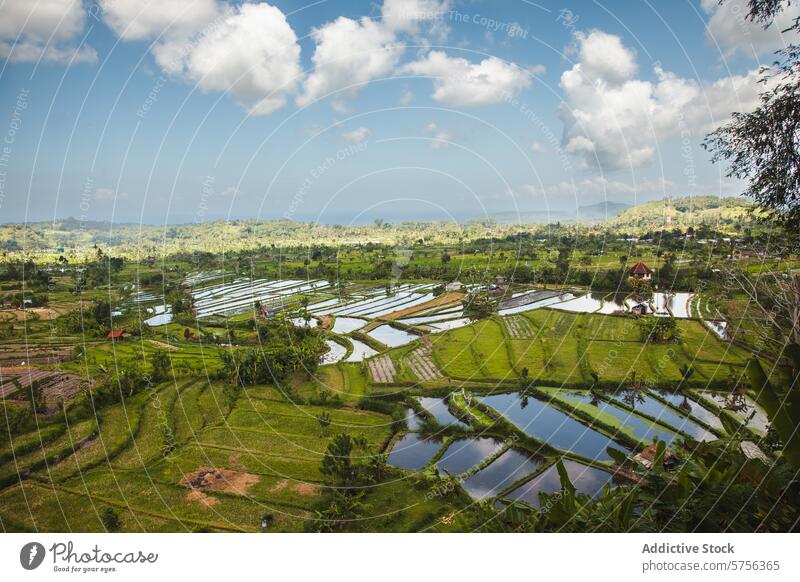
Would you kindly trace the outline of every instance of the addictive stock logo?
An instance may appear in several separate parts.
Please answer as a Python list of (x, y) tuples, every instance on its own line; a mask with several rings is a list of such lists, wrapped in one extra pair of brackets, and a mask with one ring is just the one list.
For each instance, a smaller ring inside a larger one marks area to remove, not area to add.
[(20, 552), (20, 562), (23, 568), (27, 570), (34, 570), (42, 564), (46, 554), (44, 546), (37, 542), (30, 542), (23, 546)]

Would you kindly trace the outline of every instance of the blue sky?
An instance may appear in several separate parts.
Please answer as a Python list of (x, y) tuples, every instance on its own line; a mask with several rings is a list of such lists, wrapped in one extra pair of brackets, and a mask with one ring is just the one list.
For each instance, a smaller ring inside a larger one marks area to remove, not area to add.
[[(788, 40), (779, 33), (781, 22), (766, 32), (742, 19), (743, 0), (730, 0), (721, 8), (712, 0), (577, 2), (431, 0), (234, 2), (223, 0), (0, 0), (0, 106), (4, 111), (0, 165), (0, 222), (25, 222), (67, 217), (157, 224), (243, 218), (282, 218), (345, 223), (387, 219), (467, 219), (503, 212), (557, 211), (574, 214), (577, 207), (606, 200), (635, 203), (665, 195), (734, 195), (741, 186), (724, 178), (700, 144), (705, 133), (725, 120), (732, 111), (752, 109), (758, 96), (757, 68)], [(796, 16), (797, 5), (780, 19)]]

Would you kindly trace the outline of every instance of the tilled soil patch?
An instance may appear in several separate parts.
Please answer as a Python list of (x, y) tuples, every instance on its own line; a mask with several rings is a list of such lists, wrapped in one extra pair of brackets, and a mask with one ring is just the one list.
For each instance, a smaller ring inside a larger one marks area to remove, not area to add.
[(203, 492), (208, 491), (216, 491), (242, 495), (246, 495), (249, 488), (258, 482), (260, 478), (256, 475), (227, 469), (208, 467), (200, 467), (196, 471), (187, 474), (181, 479), (180, 484), (191, 489), (187, 499), (201, 502), (204, 497)]

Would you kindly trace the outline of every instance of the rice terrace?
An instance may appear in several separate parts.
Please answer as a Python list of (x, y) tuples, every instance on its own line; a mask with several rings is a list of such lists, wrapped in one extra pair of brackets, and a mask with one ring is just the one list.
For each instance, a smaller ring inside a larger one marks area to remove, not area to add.
[(758, 495), (779, 495), (795, 438), (785, 437), (775, 411), (795, 372), (791, 350), (780, 352), (781, 335), (741, 291), (712, 275), (723, 267), (745, 276), (794, 270), (797, 259), (767, 251), (772, 230), (765, 228), (747, 240), (709, 226), (690, 236), (680, 232), (618, 236), (610, 225), (603, 238), (587, 237), (593, 226), (489, 227), (509, 232), (486, 239), (487, 226), (472, 225), (474, 240), (454, 244), (447, 229), (420, 223), (415, 230), (437, 229), (440, 240), (411, 246), (399, 270), (391, 240), (411, 226), (379, 227), (386, 241), (368, 245), (300, 244), (265, 249), (257, 239), (224, 256), (181, 248), (162, 258), (135, 259), (126, 246), (54, 253), (44, 246), (23, 260), (10, 253), (4, 261), (1, 387), (5, 421), (0, 470), (0, 518), (6, 531), (462, 531), (647, 529), (666, 519), (692, 525), (701, 499), (686, 494), (687, 488), (712, 487), (716, 507), (694, 528), (743, 530), (788, 528), (797, 508), (767, 518), (758, 505), (745, 512), (718, 504), (745, 487), (750, 503), (761, 503), (746, 484), (759, 480)]
[[(13, 569), (79, 573), (37, 539), (89, 554), (164, 552), (160, 564), (120, 566), (118, 579), (216, 579), (243, 571), (275, 577), (400, 580), (413, 568), (433, 578), (512, 579), (521, 576), (630, 580), (637, 574), (718, 571), (797, 578), (796, 534), (800, 522), (800, 0), (585, 1), (511, 0), (0, 0), (0, 329), (0, 534), (0, 556), (13, 553)], [(673, 547), (733, 546), (736, 556), (669, 556)], [(406, 553), (415, 558), (402, 568), (385, 566)], [(470, 536), (357, 535), (455, 533)]]

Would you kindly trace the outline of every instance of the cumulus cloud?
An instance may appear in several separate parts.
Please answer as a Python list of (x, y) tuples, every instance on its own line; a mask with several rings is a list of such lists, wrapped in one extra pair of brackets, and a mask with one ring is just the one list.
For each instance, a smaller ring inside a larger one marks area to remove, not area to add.
[(343, 133), (342, 137), (347, 141), (351, 143), (359, 143), (364, 141), (371, 133), (369, 128), (365, 127), (360, 127), (351, 131)]
[(78, 48), (78, 43), (86, 25), (86, 14), (80, 0), (6, 0), (0, 4), (0, 57), (19, 62), (31, 62), (39, 60), (62, 63), (74, 63), (95, 62), (97, 58), (96, 52), (88, 46)]
[(727, 0), (721, 6), (717, 0), (702, 0), (702, 8), (709, 16), (706, 32), (706, 36), (711, 45), (718, 46), (727, 54), (739, 53), (751, 55), (763, 55), (782, 48), (792, 42), (791, 33), (783, 34), (782, 31), (787, 30), (800, 15), (800, 2), (785, 7), (776, 17), (774, 22), (766, 29), (759, 22), (752, 22), (746, 18), (748, 11), (748, 0)]
[(215, 0), (101, 0), (100, 5), (103, 11), (103, 20), (119, 37), (128, 40), (145, 40), (155, 38), (161, 35), (174, 38), (192, 36), (221, 14), (223, 7)]
[(561, 116), (564, 123), (563, 150), (581, 157), (585, 165), (608, 171), (622, 168), (644, 166), (653, 160), (659, 142), (673, 138), (683, 132), (697, 139), (727, 119), (732, 112), (753, 109), (763, 86), (756, 83), (759, 77), (757, 70), (738, 76), (726, 77), (710, 83), (681, 78), (658, 67), (653, 68), (654, 81), (635, 79), (636, 69), (635, 54), (623, 45), (619, 38), (600, 31), (577, 35), (579, 60), (573, 67), (563, 73), (560, 82), (564, 100), (561, 107)]
[(317, 99), (322, 98), (334, 92), (342, 91), (336, 99), (351, 97), (358, 93), (361, 84), (385, 75), (394, 69), (402, 54), (402, 47), (398, 45), (393, 31), (384, 26), (379, 22), (364, 18), (358, 21), (345, 17), (341, 17), (313, 30), (311, 35), (316, 45), (312, 59), (314, 70), (305, 81), (303, 94), (297, 98), (298, 105), (305, 106)]
[(404, 49), (399, 39), (400, 35), (411, 35), (417, 37), (424, 33), (442, 38), (446, 29), (443, 16), (450, 8), (451, 0), (385, 0), (381, 8), (381, 19), (362, 18), (358, 20), (345, 17), (340, 17), (312, 30), (311, 36), (315, 43), (315, 49), (312, 57), (313, 69), (305, 81), (302, 94), (297, 99), (298, 105), (304, 106), (336, 92), (336, 102), (354, 97), (365, 83), (390, 74), (395, 71)]
[(300, 49), (296, 35), (279, 9), (267, 3), (246, 3), (234, 6), (209, 0), (194, 0), (188, 4), (180, 0), (153, 1), (145, 5), (133, 0), (104, 0), (104, 21), (123, 38), (136, 40), (155, 39), (152, 49), (157, 64), (168, 74), (194, 82), (201, 90), (229, 92), (240, 105), (252, 115), (266, 115), (286, 105), (287, 96), (294, 93), (302, 72), (300, 64)]
[(300, 48), (294, 32), (279, 9), (266, 3), (256, 4), (245, 4), (233, 10), (217, 25), (207, 30), (195, 41), (195, 45), (183, 61), (184, 73), (204, 90), (229, 91), (254, 115), (268, 114), (286, 105), (286, 93), (293, 92), (302, 71), (300, 64)]
[(478, 63), (472, 63), (466, 59), (448, 56), (444, 51), (433, 50), (423, 58), (402, 67), (404, 72), (431, 77), (434, 85), (433, 99), (445, 105), (455, 107), (468, 107), (488, 105), (502, 101), (531, 85), (531, 79), (528, 73), (517, 65), (503, 61), (495, 57), (489, 57)]

